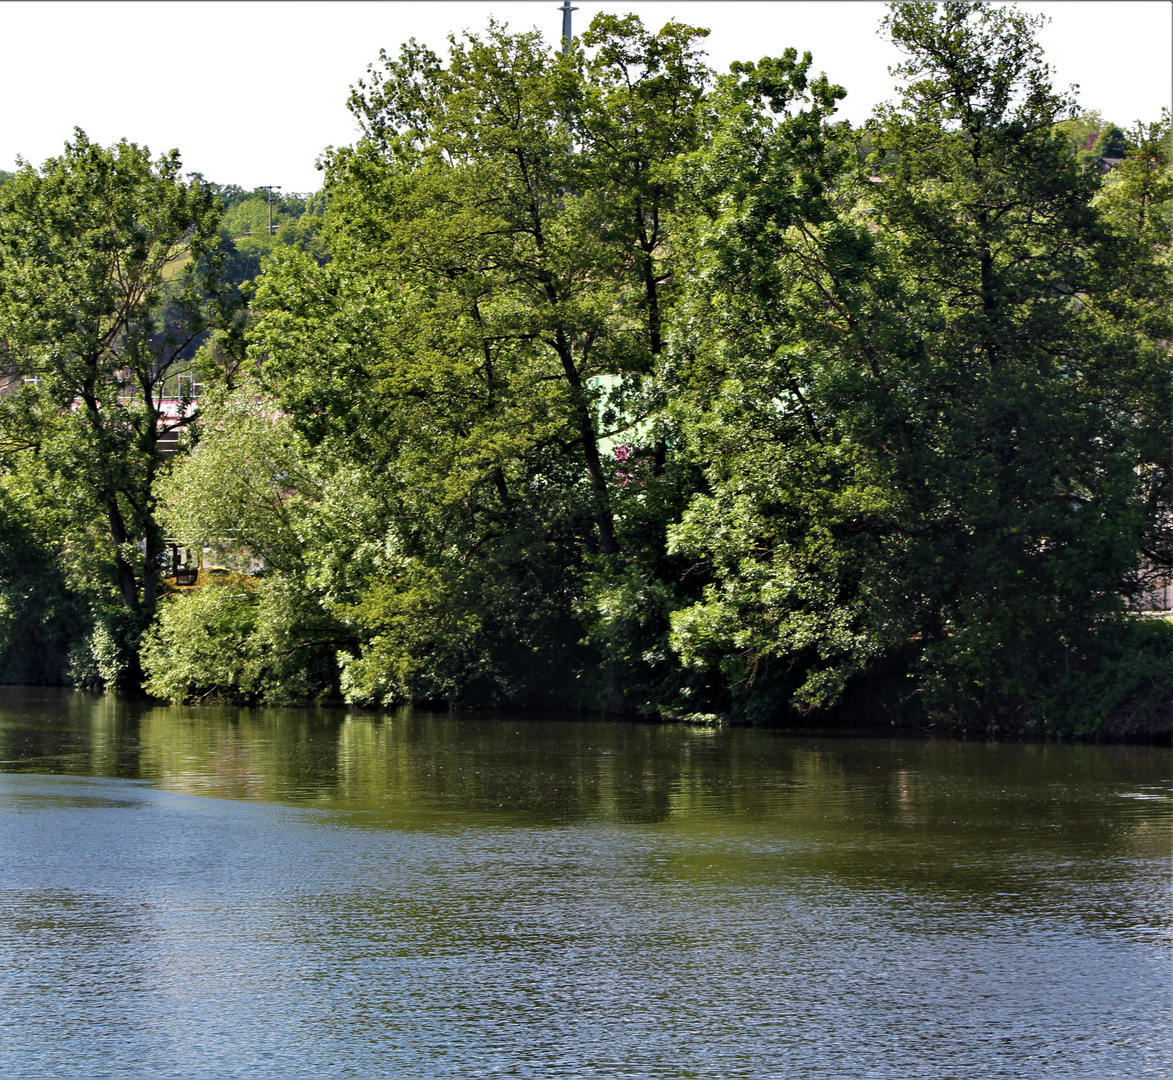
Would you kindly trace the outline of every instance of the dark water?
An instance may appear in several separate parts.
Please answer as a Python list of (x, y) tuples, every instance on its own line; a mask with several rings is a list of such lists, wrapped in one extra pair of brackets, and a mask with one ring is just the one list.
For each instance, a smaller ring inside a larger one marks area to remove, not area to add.
[(1169, 863), (1173, 753), (1168, 748), (1028, 746), (817, 737), (495, 717), (365, 716), (337, 712), (140, 709), (79, 694), (0, 689), (0, 1077), (360, 1077), (955, 1078), (1172, 1077)]

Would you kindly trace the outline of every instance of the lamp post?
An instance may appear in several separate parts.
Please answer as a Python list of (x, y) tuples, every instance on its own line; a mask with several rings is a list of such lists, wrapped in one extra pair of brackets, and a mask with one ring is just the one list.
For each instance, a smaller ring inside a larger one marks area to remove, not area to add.
[(272, 208), (272, 203), (273, 191), (282, 189), (280, 185), (259, 185), (267, 190), (268, 196), (268, 235), (273, 236)]

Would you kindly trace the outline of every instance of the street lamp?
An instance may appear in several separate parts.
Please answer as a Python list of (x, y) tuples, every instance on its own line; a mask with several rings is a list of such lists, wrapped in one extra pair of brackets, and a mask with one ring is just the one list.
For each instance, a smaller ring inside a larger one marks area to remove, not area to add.
[(268, 233), (271, 237), (274, 232), (272, 217), (272, 205), (273, 191), (282, 189), (280, 185), (259, 185), (267, 191), (268, 195)]

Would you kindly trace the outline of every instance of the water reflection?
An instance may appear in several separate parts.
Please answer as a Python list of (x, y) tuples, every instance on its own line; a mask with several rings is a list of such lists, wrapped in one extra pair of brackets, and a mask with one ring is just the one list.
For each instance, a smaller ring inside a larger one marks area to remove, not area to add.
[(77, 693), (0, 690), (0, 912), (0, 1003), (15, 1019), (0, 1027), (0, 1075), (312, 1075), (738, 1077), (1167, 1076), (1170, 793), (1168, 748), (1032, 746), (814, 737), (495, 716), (151, 708)]

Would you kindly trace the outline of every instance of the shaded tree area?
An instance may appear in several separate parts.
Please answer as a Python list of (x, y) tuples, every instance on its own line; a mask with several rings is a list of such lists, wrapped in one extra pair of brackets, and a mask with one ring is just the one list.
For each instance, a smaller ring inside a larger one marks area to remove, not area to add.
[[(215, 206), (215, 224), (187, 223), (188, 286), (168, 278), (150, 297), (156, 311), (198, 294), (207, 385), (183, 452), (149, 472), (150, 510), (121, 543), (57, 498), (58, 530), (42, 510), (11, 512), (0, 542), (48, 550), (42, 600), (11, 607), (46, 642), (68, 598), (87, 555), (106, 577), (126, 629), (90, 630), (91, 669), (121, 632), (150, 692), (173, 700), (402, 702), (599, 709), (625, 715), (763, 724), (897, 722), (1016, 734), (1149, 736), (1170, 729), (1173, 641), (1168, 621), (1136, 614), (1173, 561), (1168, 120), (1123, 131), (1053, 90), (1030, 17), (984, 2), (894, 5), (883, 29), (904, 52), (901, 97), (855, 130), (834, 115), (845, 93), (794, 49), (716, 75), (702, 63), (703, 30), (671, 22), (654, 34), (632, 16), (599, 15), (566, 55), (498, 25), (451, 40), (445, 57), (412, 42), (372, 67), (349, 100), (363, 136), (324, 155), (323, 193), (274, 200), (270, 231), (268, 192), (190, 185)], [(158, 603), (147, 581), (152, 540), (162, 530), (249, 572)], [(48, 430), (85, 413), (62, 388), (50, 421), (4, 419), (9, 490), (49, 490)], [(132, 605), (118, 575), (134, 541), (143, 546)], [(44, 383), (5, 398), (7, 408), (46, 391)], [(86, 472), (85, 498), (114, 485)], [(112, 368), (138, 339), (122, 330)], [(8, 274), (4, 297), (21, 296), (21, 278)]]
[(273, 235), (257, 236), (254, 249), (247, 248), (249, 227), (268, 216), (267, 193), (208, 183), (198, 174), (182, 174), (177, 152), (152, 160), (148, 150), (128, 142), (102, 149), (78, 130), (60, 158), (0, 175), (0, 242), (3, 258), (3, 335), (0, 389), (0, 681), (23, 683), (56, 683), (136, 690), (141, 683), (139, 636), (154, 618), (166, 566), (156, 490), (175, 453), (185, 454), (198, 440), (201, 395), (231, 390), (243, 355), (247, 297), (268, 251), (281, 243), (324, 254), (316, 237), (325, 197), (294, 195), (275, 201)]

